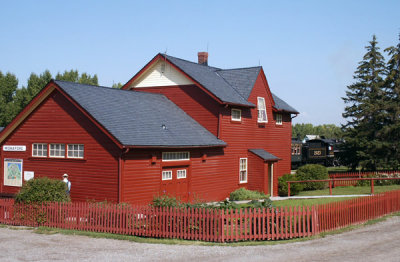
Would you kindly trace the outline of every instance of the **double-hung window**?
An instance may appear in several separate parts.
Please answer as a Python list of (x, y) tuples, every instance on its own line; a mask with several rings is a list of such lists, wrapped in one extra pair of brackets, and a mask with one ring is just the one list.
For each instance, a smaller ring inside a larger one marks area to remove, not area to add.
[(48, 145), (45, 143), (33, 143), (32, 148), (32, 156), (35, 157), (47, 157), (47, 155)]
[(50, 152), (49, 156), (51, 157), (60, 158), (64, 158), (65, 156), (65, 144), (50, 144)]
[(258, 118), (258, 122), (261, 123), (266, 123), (268, 122), (266, 109), (265, 100), (263, 97), (258, 97), (257, 100)]
[(282, 114), (276, 114), (276, 125), (282, 125)]
[(240, 158), (239, 169), (239, 182), (242, 183), (247, 183), (247, 158)]
[(241, 121), (241, 110), (239, 109), (232, 109), (231, 112), (231, 120), (234, 121)]

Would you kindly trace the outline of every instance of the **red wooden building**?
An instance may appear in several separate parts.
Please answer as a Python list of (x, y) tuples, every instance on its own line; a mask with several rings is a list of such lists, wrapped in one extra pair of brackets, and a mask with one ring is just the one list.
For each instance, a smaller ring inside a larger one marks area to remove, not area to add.
[(268, 194), (277, 195), (277, 177), (290, 172), (291, 147), (291, 115), (299, 113), (271, 92), (262, 68), (258, 67), (224, 70), (206, 65), (208, 53), (199, 53), (199, 64), (169, 56), (158, 54), (120, 90), (85, 85), (61, 81), (51, 81), (31, 102), (0, 134), (1, 177), (0, 194), (16, 194), (25, 179), (44, 176), (60, 179), (67, 172), (72, 183), (71, 196), (73, 200), (105, 200), (118, 202), (149, 203), (155, 195), (166, 193), (187, 200), (198, 199), (208, 201), (222, 200), (239, 187), (262, 191)]

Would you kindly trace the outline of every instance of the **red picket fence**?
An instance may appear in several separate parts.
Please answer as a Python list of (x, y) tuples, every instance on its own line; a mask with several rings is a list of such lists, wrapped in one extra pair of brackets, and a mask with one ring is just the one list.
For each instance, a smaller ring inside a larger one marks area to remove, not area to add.
[(156, 208), (148, 206), (139, 206), (92, 203), (48, 203), (37, 205), (14, 204), (13, 200), (0, 199), (0, 223), (9, 225), (42, 226), (66, 229), (80, 230), (159, 238), (170, 238), (219, 242), (232, 242), (250, 240), (274, 240), (307, 237), (323, 232), (355, 224), (393, 212), (400, 210), (400, 191), (394, 191), (378, 195), (311, 207), (285, 207), (266, 209), (240, 209), (224, 210), (197, 208)]
[(372, 219), (380, 217), (393, 212), (400, 211), (400, 191), (390, 191), (385, 193), (373, 196), (363, 197), (348, 200), (339, 202), (334, 202), (322, 205), (316, 206), (317, 214), (318, 231), (323, 232), (341, 228), (351, 225), (365, 222)]
[[(386, 170), (388, 171), (378, 171), (358, 172), (347, 172), (329, 173), (329, 175), (330, 179), (334, 179), (353, 178), (364, 178), (372, 175), (375, 176), (380, 177), (383, 175), (387, 175), (392, 176), (395, 174), (400, 174), (400, 171)], [(334, 186), (355, 186), (357, 183), (357, 181), (348, 181), (343, 180), (339, 181), (334, 181)]]

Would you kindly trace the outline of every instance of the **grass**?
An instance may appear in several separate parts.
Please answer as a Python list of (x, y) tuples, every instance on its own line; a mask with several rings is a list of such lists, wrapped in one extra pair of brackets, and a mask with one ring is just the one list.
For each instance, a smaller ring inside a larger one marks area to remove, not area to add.
[[(371, 188), (370, 186), (360, 187), (353, 187), (349, 186), (351, 187), (336, 187), (332, 189), (332, 194), (335, 195), (351, 195), (366, 194), (370, 194), (371, 192)], [(329, 195), (329, 188), (321, 190), (306, 191), (302, 191), (297, 195), (300, 196), (312, 196), (325, 195)], [(374, 186), (374, 192), (376, 193), (380, 193), (393, 190), (400, 190), (400, 185), (391, 185), (387, 186)]]
[(337, 166), (333, 167), (333, 166), (331, 167), (327, 167), (327, 170), (330, 172), (351, 172), (349, 171), (350, 169), (348, 167), (344, 166)]
[[(309, 206), (321, 204), (326, 204), (328, 203), (341, 201), (353, 198), (355, 197), (337, 197), (335, 198), (330, 198), (308, 199), (293, 199), (277, 201), (273, 201), (273, 205), (277, 207), (294, 206)], [(353, 195), (370, 194), (370, 187), (337, 187), (332, 190), (332, 195)], [(329, 195), (329, 189), (322, 189), (324, 190), (304, 191), (300, 192), (297, 196), (312, 196), (325, 195)], [(392, 185), (388, 186), (375, 186), (374, 189), (375, 193), (380, 193), (393, 190), (400, 190), (400, 185)]]

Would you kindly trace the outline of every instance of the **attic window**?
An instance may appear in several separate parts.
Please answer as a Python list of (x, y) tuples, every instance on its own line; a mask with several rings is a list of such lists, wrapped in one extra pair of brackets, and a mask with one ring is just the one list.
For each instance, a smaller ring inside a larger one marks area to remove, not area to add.
[(241, 110), (239, 109), (232, 109), (231, 112), (231, 120), (234, 121), (241, 121)]
[(262, 97), (258, 97), (257, 100), (258, 118), (258, 122), (261, 123), (266, 123), (268, 122), (266, 110), (265, 99)]

